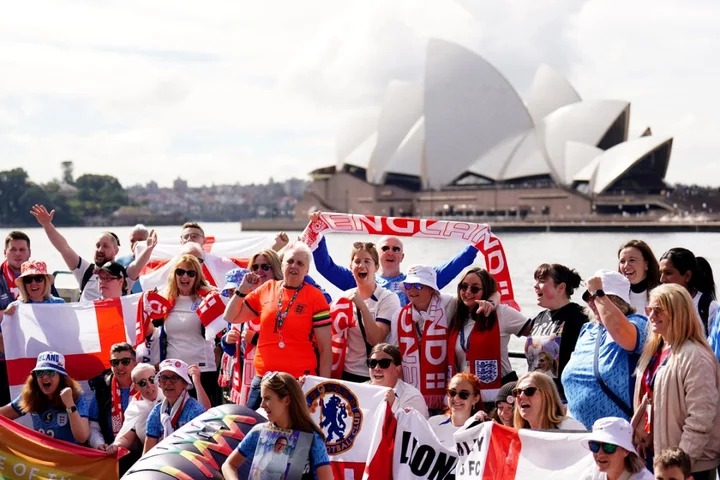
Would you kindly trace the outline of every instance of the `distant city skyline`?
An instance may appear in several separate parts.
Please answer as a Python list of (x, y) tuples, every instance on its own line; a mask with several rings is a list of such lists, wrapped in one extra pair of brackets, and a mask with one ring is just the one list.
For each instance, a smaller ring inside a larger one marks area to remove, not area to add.
[(545, 62), (567, 77), (583, 98), (615, 98), (632, 102), (630, 136), (638, 136), (649, 126), (655, 134), (675, 137), (667, 182), (720, 185), (720, 162), (714, 161), (720, 146), (715, 89), (720, 77), (720, 67), (711, 60), (720, 46), (715, 26), (720, 22), (720, 3), (704, 0), (680, 3), (669, 0), (573, 0), (478, 2), (471, 0), (377, 0), (359, 3), (334, 1), (250, 3), (167, 1), (108, 4), (50, 0), (7, 4), (0, 23), (0, 170), (23, 167), (33, 181), (43, 183), (62, 176), (61, 161), (73, 160), (76, 177), (86, 173), (114, 175), (125, 187), (154, 181), (167, 188), (180, 176), (191, 186), (280, 182), (292, 177), (307, 179), (308, 171), (335, 163), (335, 137), (338, 127), (354, 115), (380, 108), (388, 83), (396, 78), (421, 84), (427, 38), (447, 39), (475, 51), (496, 66), (523, 96), (528, 93), (537, 66)]

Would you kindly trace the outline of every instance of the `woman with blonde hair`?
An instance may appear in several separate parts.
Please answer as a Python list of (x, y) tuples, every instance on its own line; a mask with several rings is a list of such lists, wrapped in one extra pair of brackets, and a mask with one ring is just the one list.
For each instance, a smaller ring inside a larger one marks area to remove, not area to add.
[[(14, 280), (19, 292), (18, 299), (10, 304), (3, 313), (10, 315), (14, 314), (17, 305), (21, 303), (43, 303), (47, 304), (62, 303), (66, 302), (61, 298), (52, 296), (51, 291), (54, 280), (54, 276), (48, 273), (46, 262), (32, 260), (23, 263), (21, 267), (21, 274)], [(0, 310), (0, 319), (1, 321), (3, 312)]]
[(566, 416), (565, 410), (554, 382), (550, 377), (543, 373), (535, 372), (528, 372), (519, 379), (512, 393), (515, 398), (514, 428), (529, 428), (535, 430), (575, 430), (586, 431), (585, 427), (575, 419)]
[(538, 355), (538, 359), (536, 371), (544, 373), (554, 379), (557, 378), (557, 363), (553, 356), (547, 352), (541, 351)]
[(697, 480), (707, 479), (720, 462), (720, 418), (717, 401), (720, 385), (720, 367), (704, 336), (703, 327), (686, 287), (674, 284), (665, 284), (655, 288), (651, 293), (647, 310), (652, 330), (637, 366), (634, 396), (635, 414), (633, 423), (642, 427), (635, 430), (639, 452), (649, 461), (652, 457), (650, 453), (674, 446), (678, 446), (691, 455), (693, 477)]
[[(306, 399), (298, 382), (291, 374), (280, 372), (268, 372), (263, 378), (261, 385), (262, 407), (267, 412), (268, 422), (257, 425), (251, 429), (238, 446), (228, 457), (222, 467), (222, 475), (229, 480), (238, 479), (238, 468), (248, 460), (252, 463), (256, 454), (263, 454), (261, 437), (266, 437), (269, 429), (279, 433), (287, 439), (296, 431), (308, 433), (313, 436), (308, 459), (289, 459), (291, 465), (298, 460), (302, 466), (309, 465), (313, 478), (320, 480), (332, 480), (333, 474), (325, 445), (325, 437), (320, 427), (316, 425), (310, 416)], [(278, 472), (278, 476), (273, 476), (276, 472), (266, 470), (260, 473), (268, 474), (259, 478), (285, 478), (285, 469)], [(276, 464), (265, 462), (266, 468)], [(249, 474), (254, 476), (254, 467)]]
[(163, 294), (172, 306), (164, 319), (154, 321), (153, 325), (161, 327), (160, 340), (160, 360), (171, 358), (182, 360), (189, 365), (198, 365), (201, 371), (201, 383), (213, 406), (220, 404), (217, 371), (213, 342), (206, 340), (204, 327), (196, 311), (205, 296), (211, 292), (213, 288), (205, 279), (200, 262), (193, 254), (183, 254), (176, 259), (169, 272), (167, 286)]

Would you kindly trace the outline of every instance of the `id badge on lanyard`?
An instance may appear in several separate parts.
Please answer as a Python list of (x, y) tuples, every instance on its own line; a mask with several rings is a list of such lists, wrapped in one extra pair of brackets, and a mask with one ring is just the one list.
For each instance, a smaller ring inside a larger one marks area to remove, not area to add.
[(649, 401), (646, 405), (645, 413), (646, 419), (646, 423), (645, 428), (644, 430), (646, 434), (650, 434), (651, 432), (652, 418), (652, 401)]

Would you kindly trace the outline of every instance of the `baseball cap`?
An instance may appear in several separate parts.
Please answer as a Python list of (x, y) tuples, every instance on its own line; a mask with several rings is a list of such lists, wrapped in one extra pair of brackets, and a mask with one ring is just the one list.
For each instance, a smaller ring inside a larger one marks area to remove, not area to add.
[(437, 285), (437, 274), (433, 267), (425, 265), (412, 265), (408, 270), (404, 283), (419, 283), (427, 286), (439, 292)]
[(38, 354), (36, 365), (32, 372), (43, 370), (52, 370), (63, 375), (67, 375), (67, 372), (65, 368), (65, 359), (63, 355), (54, 351), (46, 351)]
[(127, 279), (127, 273), (125, 267), (121, 264), (115, 261), (108, 261), (94, 271), (97, 273), (101, 270), (107, 273), (116, 278)]
[[(600, 269), (592, 275), (595, 277), (600, 277), (602, 281), (602, 289), (606, 295), (614, 295), (620, 298), (629, 304), (630, 302), (630, 283), (628, 279), (617, 271), (615, 271)], [(585, 302), (589, 301), (590, 295), (589, 291), (586, 290), (582, 297)]]
[(157, 375), (158, 377), (164, 372), (171, 372), (175, 373), (188, 383), (187, 389), (189, 390), (193, 388), (193, 384), (188, 374), (188, 365), (184, 361), (177, 359), (166, 359), (160, 363), (159, 368)]
[(582, 444), (585, 448), (589, 448), (589, 441), (595, 441), (605, 443), (613, 444), (621, 447), (628, 451), (637, 455), (637, 452), (632, 442), (633, 433), (633, 429), (631, 425), (627, 420), (616, 417), (606, 417), (596, 420), (592, 427), (592, 431), (582, 440)]
[(222, 294), (227, 297), (226, 291), (238, 288), (241, 283), (244, 276), (250, 270), (242, 268), (235, 268), (225, 273), (225, 284), (222, 290)]

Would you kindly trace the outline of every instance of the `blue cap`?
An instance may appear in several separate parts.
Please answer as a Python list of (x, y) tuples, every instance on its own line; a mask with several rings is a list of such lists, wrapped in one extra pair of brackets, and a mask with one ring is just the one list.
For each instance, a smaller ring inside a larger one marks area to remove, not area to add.
[(228, 290), (232, 290), (236, 289), (240, 285), (245, 274), (250, 272), (249, 270), (244, 268), (235, 268), (225, 273), (225, 284), (222, 290), (222, 295), (229, 298)]

